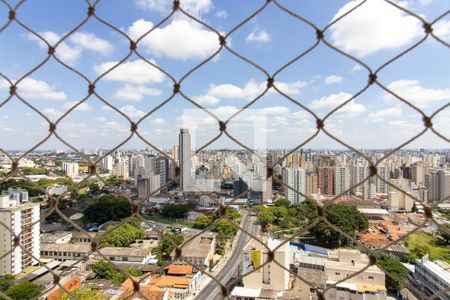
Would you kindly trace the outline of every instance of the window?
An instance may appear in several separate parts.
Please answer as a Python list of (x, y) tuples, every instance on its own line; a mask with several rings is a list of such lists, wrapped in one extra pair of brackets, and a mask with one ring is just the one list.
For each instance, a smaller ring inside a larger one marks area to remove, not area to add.
[(372, 276), (368, 276), (369, 279), (374, 279), (374, 277)]

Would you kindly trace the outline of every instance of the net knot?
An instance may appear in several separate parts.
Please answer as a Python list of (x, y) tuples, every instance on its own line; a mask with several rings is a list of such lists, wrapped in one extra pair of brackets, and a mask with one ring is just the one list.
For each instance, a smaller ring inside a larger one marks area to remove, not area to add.
[(423, 28), (426, 34), (429, 34), (433, 32), (433, 29), (431, 24), (429, 23), (424, 23), (423, 26)]
[(224, 36), (220, 35), (219, 38), (219, 42), (221, 46), (225, 46), (226, 44), (226, 38)]
[(368, 82), (371, 86), (377, 79), (377, 75), (373, 73), (370, 73), (369, 76)]
[(10, 21), (14, 20), (16, 16), (16, 12), (14, 10), (10, 10), (8, 16), (9, 21)]
[(427, 116), (424, 116), (423, 119), (424, 126), (427, 128), (431, 128), (433, 125), (431, 118)]
[(88, 12), (87, 14), (89, 17), (94, 15), (95, 11), (95, 7), (91, 6), (88, 7)]
[(321, 119), (317, 118), (316, 121), (316, 128), (319, 129), (319, 130), (324, 128), (324, 121)]
[(50, 122), (49, 125), (49, 132), (54, 132), (56, 129), (56, 125), (54, 123)]
[(226, 130), (226, 125), (223, 121), (219, 121), (219, 130), (222, 132)]

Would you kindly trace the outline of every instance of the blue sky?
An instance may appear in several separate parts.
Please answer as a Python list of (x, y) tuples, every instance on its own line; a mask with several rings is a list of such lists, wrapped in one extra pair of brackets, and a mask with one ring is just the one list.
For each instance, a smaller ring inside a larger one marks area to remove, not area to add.
[[(419, 21), (381, 0), (370, 0), (325, 31), (326, 40), (375, 69), (422, 38), (424, 34)], [(328, 131), (357, 148), (389, 148), (399, 145), (423, 129), (421, 117), (417, 112), (386, 93), (376, 85), (332, 115), (325, 124)], [(368, 72), (349, 59), (321, 43), (310, 53), (276, 75), (276, 86), (321, 117), (364, 87), (367, 81)], [(315, 43), (315, 33), (312, 28), (270, 3), (267, 8), (228, 37), (228, 46), (258, 64), (271, 74)], [(211, 61), (190, 75), (180, 86), (184, 94), (224, 119), (264, 91), (266, 75), (224, 49)], [(379, 81), (429, 114), (450, 102), (450, 64), (448, 48), (429, 37), (423, 44), (379, 72)], [(219, 48), (217, 34), (177, 13), (139, 42), (137, 51), (148, 60), (166, 70), (177, 80)], [(293, 148), (315, 132), (315, 119), (305, 111), (271, 89), (267, 94), (251, 106), (253, 110), (230, 124), (229, 132), (250, 147), (264, 133), (268, 148)], [(121, 66), (101, 79), (96, 85), (97, 93), (136, 122), (172, 93), (172, 83), (169, 78), (133, 54)], [(129, 44), (124, 36), (92, 18), (56, 48), (56, 56), (79, 71), (92, 81), (127, 55)], [(88, 94), (86, 81), (51, 58), (44, 66), (19, 83), (17, 93), (54, 121)], [(94, 95), (58, 123), (58, 134), (76, 148), (112, 148), (129, 136), (129, 123), (124, 117), (109, 109)], [(139, 132), (154, 145), (166, 149), (177, 143), (179, 127), (188, 125), (195, 134), (197, 147), (218, 134), (218, 125), (203, 112), (192, 112), (195, 106), (178, 95), (167, 104), (140, 123)], [(83, 1), (29, 0), (17, 10), (17, 18), (53, 45), (85, 18), (88, 5)], [(96, 14), (136, 40), (171, 12), (171, 1), (156, 0), (100, 1), (96, 9)], [(0, 72), (14, 82), (45, 59), (48, 47), (35, 36), (14, 22), (0, 34)], [(48, 134), (46, 121), (14, 97), (0, 108), (0, 148), (5, 149), (26, 149), (37, 143)], [(226, 33), (266, 1), (241, 1), (185, 0), (180, 2), (184, 9), (222, 33)], [(291, 1), (279, 2), (322, 28), (334, 19), (360, 3), (360, 1)], [(449, 2), (442, 0), (396, 1), (431, 22), (449, 8)], [(408, 147), (448, 148), (448, 142), (427, 133)], [(450, 130), (450, 107), (439, 113), (434, 120), (435, 129), (447, 137)], [(343, 148), (322, 133), (304, 147), (317, 148)], [(441, 39), (450, 42), (450, 15), (435, 24), (434, 31)], [(53, 137), (39, 149), (64, 149), (64, 145)], [(211, 148), (238, 147), (225, 137), (212, 144)], [(145, 144), (134, 136), (124, 148), (145, 148)], [(0, 79), (0, 99), (7, 99), (8, 83)], [(267, 118), (265, 130), (255, 134), (255, 126), (261, 118)], [(0, 4), (1, 24), (7, 23), (8, 7)]]

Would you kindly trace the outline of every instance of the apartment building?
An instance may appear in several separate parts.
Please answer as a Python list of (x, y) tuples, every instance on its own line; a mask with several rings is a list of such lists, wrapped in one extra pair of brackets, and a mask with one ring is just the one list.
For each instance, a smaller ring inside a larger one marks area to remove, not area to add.
[[(346, 278), (366, 267), (370, 263), (367, 255), (363, 254), (356, 250), (339, 249), (335, 251), (331, 251), (325, 256), (313, 256), (307, 253), (297, 256), (296, 261), (298, 265), (298, 275), (306, 279), (315, 287), (322, 290)], [(325, 299), (346, 300), (382, 300), (386, 299), (385, 274), (376, 266), (370, 266), (361, 273), (344, 281), (337, 284), (336, 287), (328, 290), (325, 295)], [(316, 294), (311, 290), (309, 285), (303, 282), (299, 282), (300, 288), (300, 298), (305, 299), (317, 299)]]
[[(105, 256), (111, 261), (117, 261), (123, 263), (132, 263), (147, 264), (151, 259), (156, 257), (151, 253), (152, 248), (144, 248), (122, 247), (106, 247), (100, 249), (94, 253), (94, 260), (103, 260)], [(98, 253), (100, 251), (101, 255)]]
[(62, 169), (68, 177), (69, 176), (77, 176), (79, 173), (79, 167), (78, 163), (74, 162), (63, 162), (62, 165)]
[(55, 244), (57, 243), (46, 244), (42, 243), (40, 249), (40, 254), (42, 258), (49, 258), (54, 259), (60, 261), (75, 260), (79, 260), (86, 257), (90, 255), (91, 249), (91, 244)]
[[(285, 243), (280, 247), (275, 250), (274, 259), (285, 267), (284, 268), (273, 262), (267, 264), (260, 268), (268, 259), (267, 248), (263, 246), (260, 242), (252, 240), (244, 250), (243, 267), (243, 283), (245, 288), (253, 288), (272, 289), (278, 291), (283, 291), (289, 289), (289, 272), (288, 272), (291, 261), (291, 257), (289, 243)], [(282, 243), (282, 241), (266, 237), (263, 243), (268, 245), (269, 249), (274, 249)], [(250, 272), (255, 269), (257, 271)]]
[(285, 187), (285, 195), (287, 199), (293, 203), (298, 203), (304, 201), (305, 197), (304, 197), (295, 191), (305, 194), (306, 181), (305, 174), (305, 170), (297, 166), (292, 167), (294, 168), (282, 168), (282, 182), (292, 188)]
[[(0, 275), (10, 274), (14, 275), (39, 262), (33, 258), (39, 259), (40, 255), (39, 251), (40, 243), (39, 235), (40, 231), (40, 222), (38, 222), (40, 215), (40, 204), (28, 202), (28, 191), (20, 189), (10, 189), (7, 191), (3, 191), (0, 197), (0, 222), (5, 225), (0, 227), (0, 256), (4, 256), (0, 260)], [(15, 235), (20, 237), (20, 243), (21, 247), (14, 247)]]

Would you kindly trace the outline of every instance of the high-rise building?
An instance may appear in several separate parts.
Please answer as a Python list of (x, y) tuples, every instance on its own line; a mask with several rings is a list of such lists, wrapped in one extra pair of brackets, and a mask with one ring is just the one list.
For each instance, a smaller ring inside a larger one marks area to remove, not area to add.
[(113, 170), (113, 166), (114, 160), (112, 156), (110, 155), (108, 155), (104, 157), (101, 162), (101, 169), (107, 171), (111, 171)]
[(319, 167), (317, 168), (318, 188), (323, 195), (333, 195), (334, 193), (333, 187), (334, 183), (334, 168), (332, 167)]
[[(376, 181), (376, 191), (380, 193), (387, 194), (389, 191), (389, 185), (385, 182), (379, 178), (377, 176)], [(381, 165), (377, 167), (377, 171), (378, 175), (379, 176), (388, 182), (390, 178), (390, 171), (388, 167), (388, 166)]]
[(411, 167), (411, 181), (417, 184), (418, 185), (424, 185), (425, 183), (425, 167), (422, 162), (415, 162)]
[(335, 167), (334, 181), (334, 185), (335, 195), (339, 195), (345, 192), (350, 188), (351, 179), (350, 168), (348, 167), (342, 166), (339, 166)]
[(63, 162), (62, 165), (62, 169), (68, 177), (69, 176), (77, 176), (79, 172), (79, 167), (78, 163), (74, 162)]
[(446, 197), (450, 196), (450, 172), (447, 170), (442, 169), (438, 171), (439, 181), (439, 200), (445, 199)]
[(440, 190), (439, 186), (440, 184), (439, 180), (439, 176), (437, 172), (430, 172), (426, 174), (425, 175), (425, 185), (427, 189), (427, 198), (428, 202), (434, 202), (439, 200), (440, 198)]
[(115, 164), (114, 169), (114, 174), (119, 177), (124, 179), (128, 179), (129, 177), (129, 165), (128, 158), (124, 157), (126, 158), (120, 158), (118, 162)]
[(364, 185), (365, 184), (357, 185), (366, 179), (369, 175), (369, 168), (366, 161), (360, 160), (356, 162), (356, 163), (352, 168), (352, 179), (351, 186), (353, 186), (358, 185), (358, 186), (353, 189), (353, 194), (357, 196), (362, 197), (364, 194)]
[[(0, 275), (10, 274), (15, 275), (27, 268), (38, 263), (32, 256), (39, 260), (40, 256), (40, 224), (39, 220), (40, 216), (40, 207), (39, 203), (28, 202), (28, 192), (18, 189), (10, 189), (7, 191), (3, 191), (0, 197), (0, 222), (5, 225), (0, 227), (0, 253), (5, 255), (0, 260)], [(11, 232), (20, 236), (20, 243), (21, 247), (14, 247), (14, 236)]]
[(180, 189), (184, 191), (188, 191), (190, 187), (192, 181), (191, 174), (191, 140), (190, 135), (188, 129), (180, 129), (179, 140), (179, 159), (181, 171), (180, 178), (179, 183), (180, 181)]
[(285, 187), (285, 197), (293, 203), (298, 203), (304, 201), (305, 197), (295, 191), (301, 192), (304, 196), (305, 192), (305, 184), (306, 186), (305, 172), (303, 169), (297, 166), (292, 167), (294, 168), (283, 168), (282, 173), (282, 182), (292, 188)]
[(309, 195), (316, 194), (318, 185), (317, 174), (312, 172), (308, 172), (305, 177), (306, 181), (305, 186), (305, 194), (309, 196)]

